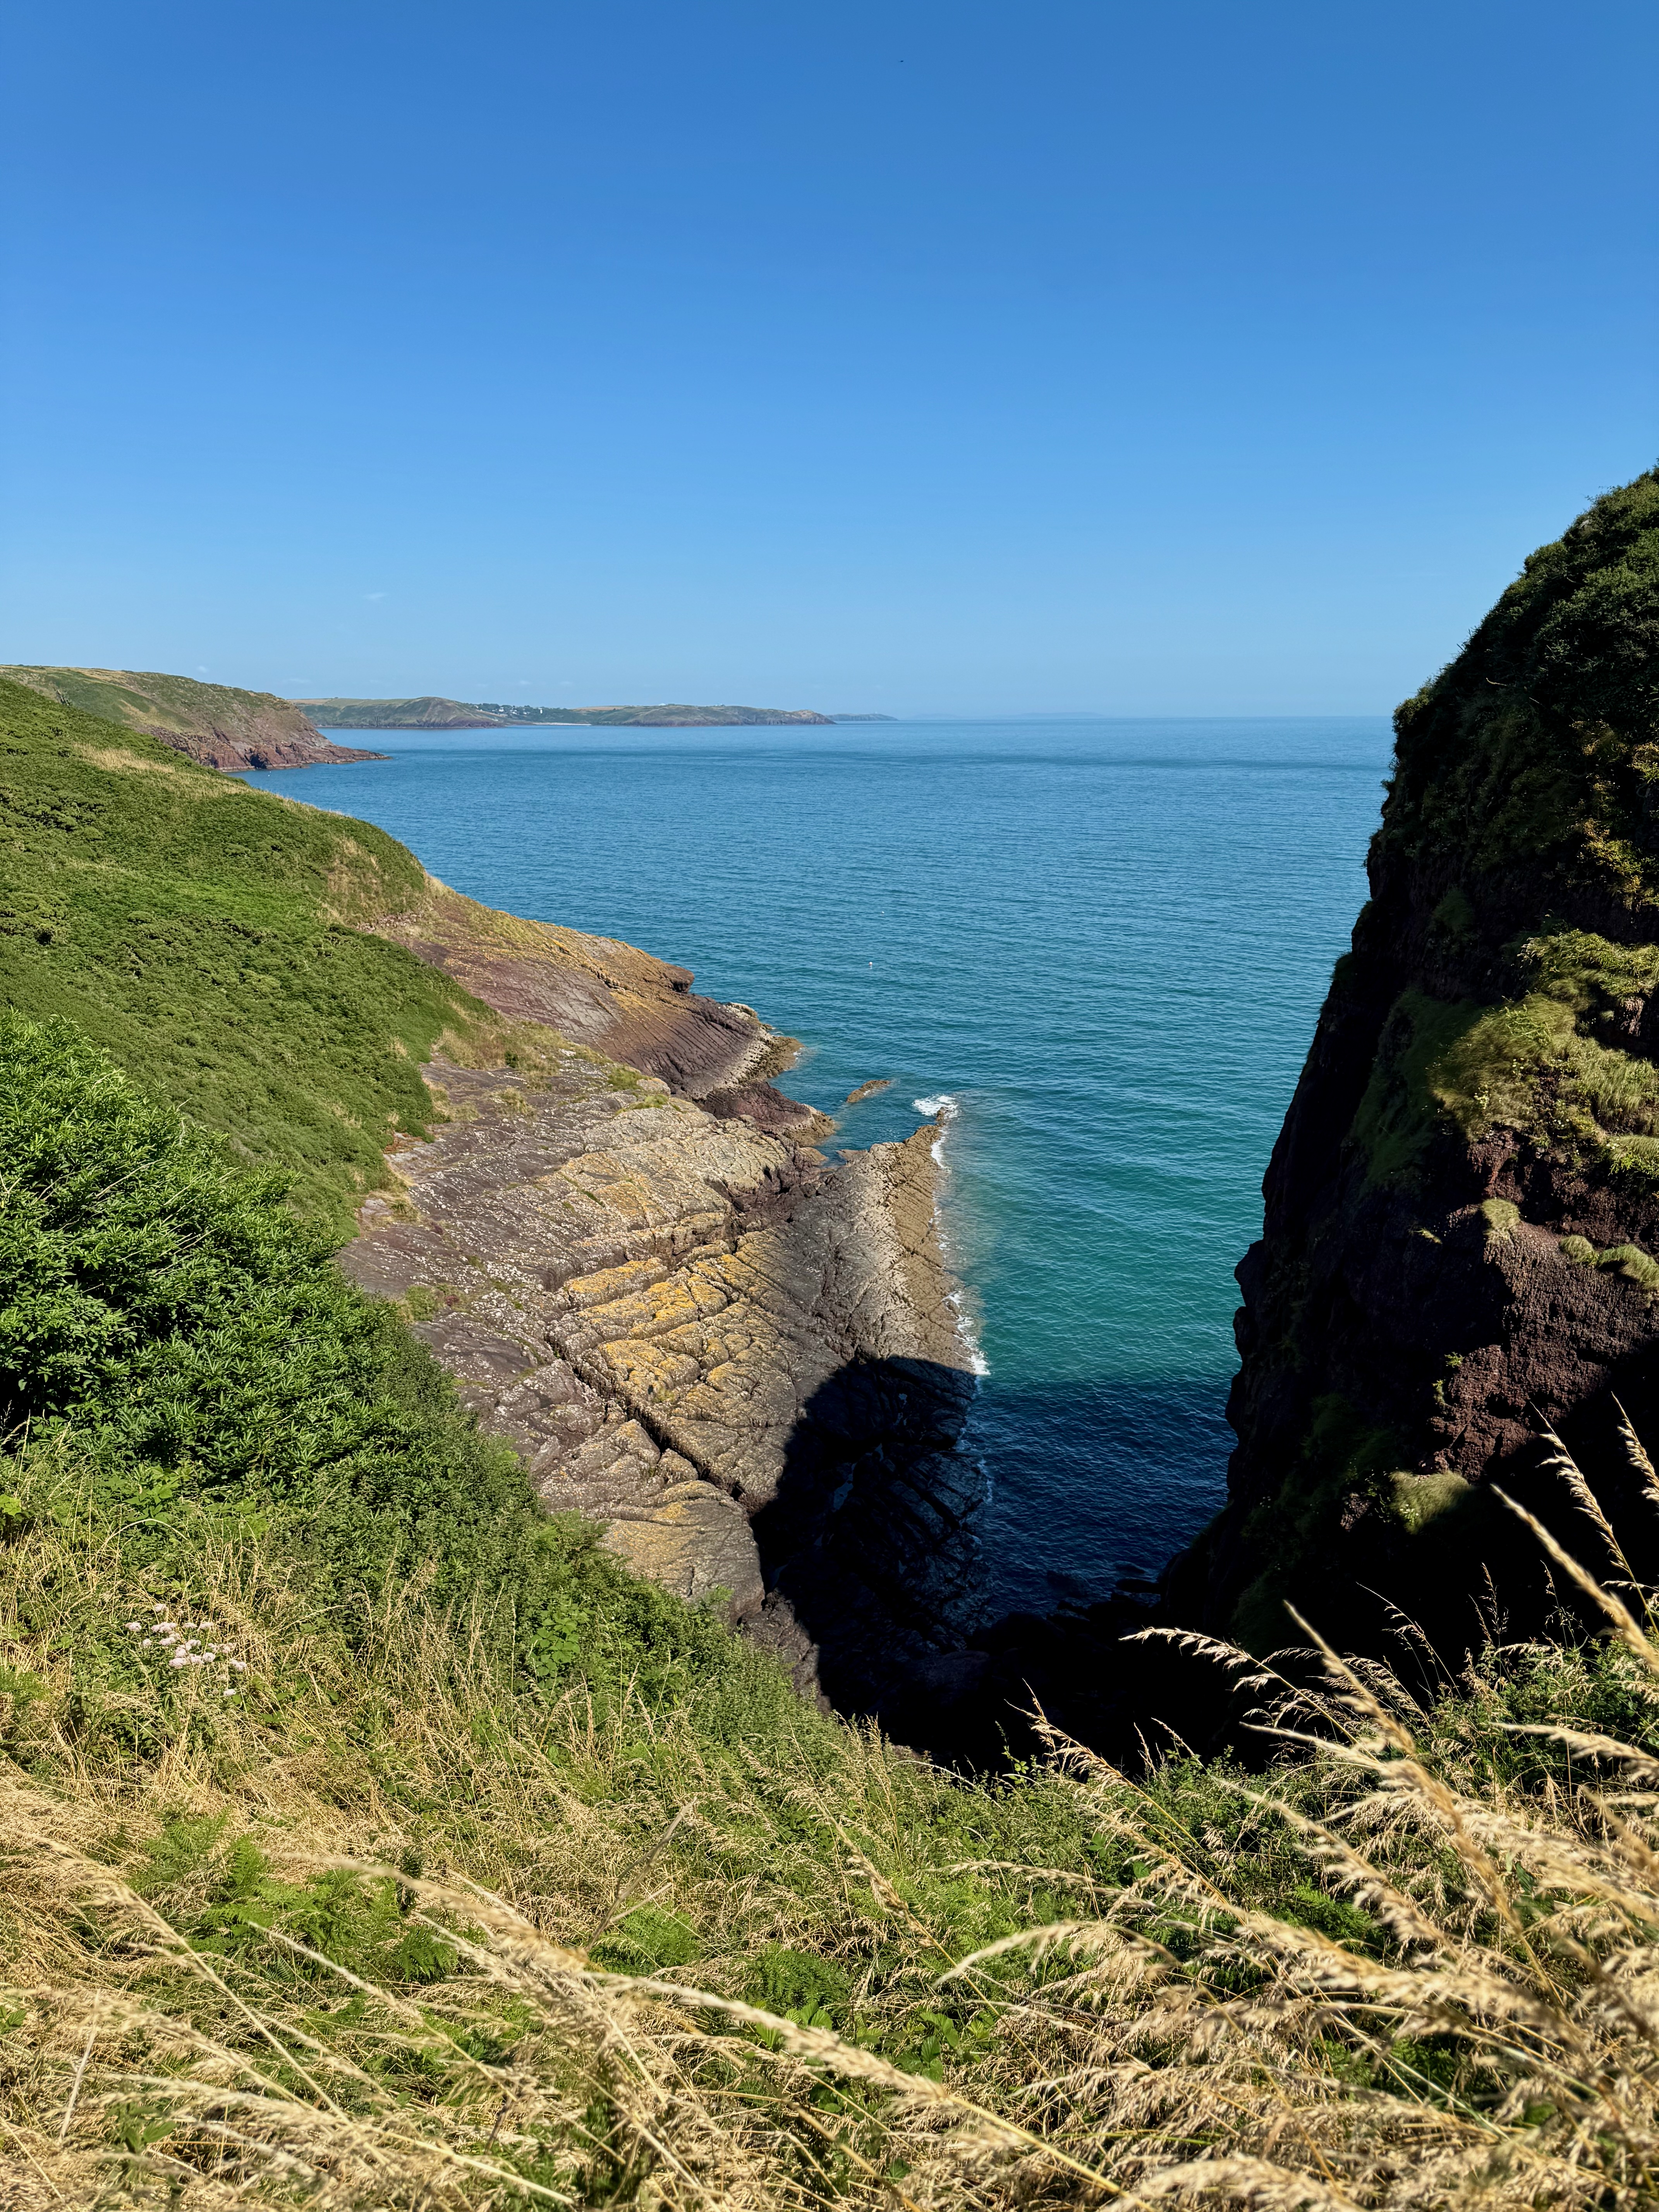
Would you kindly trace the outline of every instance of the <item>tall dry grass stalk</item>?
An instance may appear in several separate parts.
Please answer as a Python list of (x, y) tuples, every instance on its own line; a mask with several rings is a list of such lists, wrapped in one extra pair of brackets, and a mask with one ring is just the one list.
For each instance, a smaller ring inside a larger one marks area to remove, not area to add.
[[(981, 1790), (936, 1774), (873, 1737), (803, 1719), (793, 1743), (720, 1736), (628, 1696), (514, 1704), (465, 1624), (434, 1624), (406, 1596), (386, 1601), (349, 1656), (256, 1551), (205, 1550), (201, 1604), (232, 1623), (262, 1687), (240, 1715), (175, 1712), (165, 1749), (141, 1763), (97, 1748), (120, 1721), (30, 1624), (48, 1590), (59, 1612), (126, 1602), (117, 1557), (59, 1534), (9, 1559), (12, 1640), (40, 1669), (38, 1778), (0, 1766), (0, 2124), (6, 2205), (429, 2207), (525, 2204), (979, 2208), (1190, 2200), (1281, 2207), (1638, 2206), (1659, 2195), (1659, 1759), (1648, 1723), (1659, 1687), (1659, 1646), (1641, 1603), (1606, 1590), (1540, 1522), (1539, 1538), (1602, 1607), (1612, 1638), (1596, 1668), (1632, 1719), (1624, 1735), (1588, 1724), (1575, 1694), (1534, 1720), (1472, 1682), (1435, 1714), (1299, 1624), (1324, 1670), (1312, 1692), (1220, 1646), (1212, 1656), (1253, 1678), (1283, 1757), (1264, 1777), (1186, 1765), (1136, 1781), (1056, 1736), (1048, 1773)], [(845, 2002), (756, 2003), (752, 1960), (776, 1947), (835, 1966)], [(678, 1966), (620, 1972), (615, 1947), (676, 1924), (695, 1933)], [(1564, 1493), (1577, 1515), (1593, 1492), (1575, 1464)]]

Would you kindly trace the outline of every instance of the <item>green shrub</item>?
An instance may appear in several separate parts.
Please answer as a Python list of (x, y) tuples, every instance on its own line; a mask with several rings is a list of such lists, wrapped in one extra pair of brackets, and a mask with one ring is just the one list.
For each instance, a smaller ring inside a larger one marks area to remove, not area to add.
[[(544, 1514), (514, 1455), (478, 1432), (448, 1380), (391, 1309), (358, 1292), (333, 1265), (327, 1237), (288, 1213), (280, 1177), (251, 1176), (228, 1164), (222, 1146), (144, 1097), (64, 1023), (39, 1024), (0, 1016), (0, 1172), (9, 1194), (0, 1224), (0, 1398), (9, 1425), (27, 1423), (31, 1438), (8, 1493), (34, 1515), (85, 1511), (117, 1532), (128, 1568), (184, 1588), (205, 1520), (246, 1528), (301, 1565), (331, 1606), (416, 1578), (437, 1612), (489, 1603), (473, 1632), (520, 1680), (550, 1685), (578, 1667), (604, 1679), (625, 1671), (650, 1692), (729, 1670), (734, 1645), (715, 1623), (627, 1575), (599, 1550), (592, 1524)], [(108, 1624), (87, 1624), (94, 1640), (113, 1634)]]
[(493, 1036), (501, 1024), (446, 975), (360, 925), (417, 902), (426, 879), (416, 857), (377, 828), (291, 802), (195, 764), (158, 743), (11, 683), (0, 682), (0, 1002), (33, 1019), (69, 1018), (143, 1088), (222, 1134), (244, 1164), (281, 1167), (291, 1178), (293, 1204), (343, 1231), (360, 1193), (386, 1180), (382, 1151), (395, 1131), (425, 1134), (433, 1106), (418, 1070), (441, 1039)]

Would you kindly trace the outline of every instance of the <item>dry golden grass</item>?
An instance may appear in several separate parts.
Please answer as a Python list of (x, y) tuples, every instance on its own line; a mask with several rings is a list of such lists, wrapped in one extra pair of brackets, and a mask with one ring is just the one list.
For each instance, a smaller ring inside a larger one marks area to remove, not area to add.
[[(204, 1542), (197, 1607), (249, 1662), (246, 1710), (215, 1705), (204, 1669), (122, 1705), (50, 1627), (135, 1604), (118, 1552), (84, 1530), (57, 1529), (3, 1553), (9, 1657), (43, 1685), (9, 1721), (0, 1781), (0, 2111), (7, 2204), (580, 2205), (1003, 2207), (1188, 2199), (1290, 2207), (1638, 2206), (1659, 2195), (1659, 1756), (1650, 1741), (1659, 1652), (1640, 1607), (1577, 1570), (1613, 1632), (1601, 1658), (1511, 1655), (1425, 1715), (1383, 1670), (1323, 1651), (1324, 1687), (1295, 1692), (1260, 1668), (1285, 1755), (1265, 1776), (1178, 1765), (1137, 1783), (1060, 1740), (1048, 1771), (982, 1789), (939, 1775), (874, 1737), (801, 1715), (781, 1735), (617, 1694), (514, 1702), (473, 1639), (404, 1593), (353, 1629), (310, 1618), (258, 1545)], [(757, 1960), (823, 1961), (842, 1997), (756, 2003)], [(1517, 1722), (1504, 1668), (1558, 1687), (1554, 1717)], [(1589, 1723), (1593, 1689), (1632, 1716), (1629, 1742)], [(678, 1963), (636, 1954), (686, 1930)], [(119, 1732), (143, 1725), (151, 1749), (122, 1753)], [(1576, 1512), (1594, 1492), (1561, 1468)]]

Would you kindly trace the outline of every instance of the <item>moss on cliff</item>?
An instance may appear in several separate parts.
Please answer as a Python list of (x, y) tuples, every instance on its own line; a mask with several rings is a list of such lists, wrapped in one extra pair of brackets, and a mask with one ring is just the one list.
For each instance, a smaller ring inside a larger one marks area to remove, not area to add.
[(1594, 881), (1622, 900), (1651, 901), (1659, 887), (1650, 814), (1659, 754), (1659, 471), (1650, 471), (1599, 500), (1559, 541), (1535, 552), (1453, 663), (1398, 710), (1396, 768), (1379, 842), (1416, 860), (1442, 854), (1478, 876), (1543, 863), (1563, 881)]
[(1627, 1032), (1659, 982), (1659, 945), (1620, 945), (1585, 930), (1555, 928), (1516, 940), (1504, 949), (1499, 969), (1518, 985), (1516, 995), (1492, 1003), (1441, 1001), (1414, 988), (1401, 993), (1380, 1036), (1370, 1077), (1352, 1127), (1373, 1184), (1406, 1175), (1417, 1167), (1433, 1136), (1444, 1130), (1476, 1141), (1501, 1128), (1536, 1142), (1591, 1149), (1607, 1168), (1642, 1176), (1655, 1172), (1659, 1149), (1649, 1150), (1659, 1129), (1659, 1067), (1647, 1054), (1605, 1040)]
[(1246, 1649), (1262, 1655), (1283, 1647), (1293, 1632), (1286, 1618), (1286, 1602), (1318, 1612), (1317, 1594), (1336, 1532), (1346, 1514), (1366, 1500), (1387, 1497), (1388, 1472), (1400, 1455), (1398, 1441), (1389, 1431), (1369, 1424), (1342, 1394), (1331, 1391), (1314, 1401), (1299, 1455), (1276, 1492), (1253, 1508), (1244, 1534), (1258, 1571), (1238, 1600), (1231, 1632)]
[[(1369, 861), (1370, 894), (1333, 988), (1267, 1182), (1264, 1246), (1247, 1269), (1231, 1502), (1209, 1546), (1206, 1626), (1248, 1617), (1310, 1505), (1307, 1439), (1322, 1402), (1340, 1391), (1366, 1425), (1400, 1437), (1399, 1468), (1518, 1481), (1533, 1457), (1534, 1408), (1565, 1425), (1612, 1378), (1628, 1398), (1646, 1391), (1653, 1346), (1643, 1340), (1643, 1304), (1547, 1262), (1535, 1232), (1647, 1291), (1659, 1232), (1659, 470), (1601, 497), (1555, 543), (1538, 550), (1452, 662), (1397, 712), (1395, 763)], [(1359, 1535), (1331, 1555), (1354, 1606), (1381, 1575), (1407, 1612), (1426, 1606), (1449, 1645), (1470, 1632), (1468, 1515), (1423, 1518), (1423, 1492), (1405, 1492), (1402, 1524), (1424, 1528), (1379, 1562)], [(1549, 1601), (1533, 1576), (1517, 1602), (1534, 1625)], [(1301, 1271), (1292, 1328), (1278, 1286)]]

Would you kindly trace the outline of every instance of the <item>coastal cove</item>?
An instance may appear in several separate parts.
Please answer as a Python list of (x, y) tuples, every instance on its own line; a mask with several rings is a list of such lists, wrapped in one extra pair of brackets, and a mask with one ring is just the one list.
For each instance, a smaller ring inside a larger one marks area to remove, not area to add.
[[(1117, 1577), (1152, 1573), (1215, 1511), (1224, 1493), (1235, 1265), (1260, 1228), (1260, 1179), (1364, 886), (1361, 864), (1389, 753), (1388, 725), (1377, 720), (1131, 722), (1060, 718), (999, 722), (910, 721), (865, 729), (391, 732), (373, 741), (392, 757), (306, 777), (252, 774), (246, 781), (374, 822), (411, 847), (435, 876), (491, 906), (626, 940), (695, 970), (698, 992), (749, 1003), (805, 1045), (785, 1085), (840, 1121), (832, 1147), (902, 1138), (943, 1106), (945, 1238), (987, 1368), (963, 1447), (987, 1463), (987, 1606), (995, 1613), (1105, 1595)], [(847, 1093), (880, 1077), (892, 1086), (848, 1108)]]

